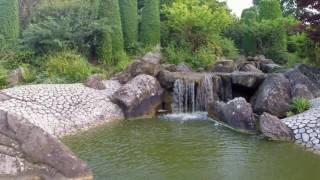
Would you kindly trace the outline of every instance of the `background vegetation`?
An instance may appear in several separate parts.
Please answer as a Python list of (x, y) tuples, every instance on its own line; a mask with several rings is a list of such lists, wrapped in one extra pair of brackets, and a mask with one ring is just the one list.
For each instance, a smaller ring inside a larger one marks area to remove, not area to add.
[(0, 87), (6, 86), (6, 75), (13, 69), (21, 67), (25, 68), (27, 82), (41, 83), (45, 82), (60, 83), (78, 82), (83, 80), (92, 73), (101, 73), (107, 77), (124, 69), (133, 59), (156, 46), (161, 45), (165, 63), (177, 64), (185, 62), (195, 68), (204, 68), (213, 63), (220, 57), (235, 59), (240, 55), (248, 55), (252, 56), (262, 54), (281, 64), (291, 66), (297, 63), (307, 63), (315, 65), (320, 64), (320, 31), (319, 14), (311, 12), (319, 12), (319, 2), (304, 0), (253, 0), (253, 6), (244, 10), (240, 18), (232, 14), (226, 3), (215, 0), (40, 0), (0, 0)]

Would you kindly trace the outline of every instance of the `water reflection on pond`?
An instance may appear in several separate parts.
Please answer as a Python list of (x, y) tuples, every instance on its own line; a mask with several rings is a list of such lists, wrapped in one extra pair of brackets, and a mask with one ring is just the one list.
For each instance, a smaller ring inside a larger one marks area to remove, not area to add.
[(259, 137), (243, 135), (233, 132), (210, 121), (202, 120), (192, 120), (186, 121), (159, 119), (141, 119), (143, 120), (125, 121), (97, 128), (75, 136), (65, 138), (64, 141), (79, 157), (88, 162), (94, 173), (95, 179), (100, 180), (111, 179), (122, 180), (141, 180), (145, 179), (160, 180), (194, 180), (198, 179), (229, 180), (287, 180), (320, 179), (320, 156), (305, 151), (293, 144), (289, 143), (281, 143), (262, 140)]

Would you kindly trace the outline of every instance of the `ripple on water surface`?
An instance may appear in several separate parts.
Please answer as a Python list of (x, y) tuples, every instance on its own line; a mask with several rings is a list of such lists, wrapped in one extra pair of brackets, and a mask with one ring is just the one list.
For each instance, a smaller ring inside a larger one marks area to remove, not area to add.
[(188, 119), (180, 114), (180, 118), (176, 115), (162, 117), (158, 119), (144, 119), (132, 121), (125, 121), (93, 129), (87, 132), (78, 135), (65, 138), (64, 141), (70, 148), (84, 160), (87, 161), (94, 173), (95, 179), (102, 180), (109, 179), (122, 180), (159, 180), (196, 180), (200, 179), (233, 180), (289, 180), (320, 179), (320, 156), (304, 151), (298, 147), (290, 143), (282, 143), (265, 141), (255, 136), (249, 136), (236, 133), (218, 125), (202, 116), (189, 115)]

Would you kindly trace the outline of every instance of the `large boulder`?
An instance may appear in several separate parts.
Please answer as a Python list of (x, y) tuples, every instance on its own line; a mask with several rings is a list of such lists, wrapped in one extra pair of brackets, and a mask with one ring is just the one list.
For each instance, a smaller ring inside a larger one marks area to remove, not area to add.
[(320, 96), (320, 90), (318, 86), (306, 76), (303, 74), (297, 69), (293, 69), (285, 73), (285, 76), (289, 79), (291, 88), (291, 96), (294, 97), (302, 97), (311, 99)]
[(320, 68), (314, 67), (308, 65), (300, 64), (302, 65), (298, 65), (294, 68), (298, 70), (307, 77), (314, 83), (319, 87), (320, 87)]
[(234, 72), (231, 74), (232, 78), (232, 84), (236, 86), (244, 87), (249, 88), (257, 88), (266, 78), (268, 76), (263, 73), (247, 72)]
[(252, 64), (248, 64), (250, 63), (246, 64), (239, 68), (239, 71), (249, 72), (258, 73), (262, 73), (262, 71)]
[(83, 84), (87, 87), (92, 88), (98, 90), (102, 90), (106, 89), (106, 87), (104, 83), (102, 81), (102, 76), (98, 74), (97, 74), (90, 76)]
[(139, 75), (129, 82), (120, 88), (111, 98), (112, 101), (120, 106), (123, 111), (124, 111), (126, 118), (134, 118), (144, 116), (153, 116), (156, 114), (157, 110), (161, 104), (161, 99), (163, 92), (163, 90), (160, 85), (158, 81), (153, 77), (149, 75), (141, 74), (143, 75)]
[(156, 77), (160, 70), (160, 65), (155, 63), (143, 60), (135, 60), (132, 64), (128, 66), (128, 68), (124, 71), (120, 73), (115, 75), (112, 79), (113, 80), (117, 80), (121, 83), (124, 84), (128, 82), (134, 78), (135, 77), (141, 74), (145, 74)]
[(142, 57), (142, 60), (146, 62), (156, 64), (160, 64), (161, 58), (162, 58), (161, 54), (160, 49), (158, 49), (152, 52), (149, 52)]
[(71, 179), (88, 180), (93, 179), (91, 171), (83, 161), (79, 159), (65, 146), (54, 137), (46, 133), (41, 129), (33, 125), (26, 119), (20, 116), (2, 111), (0, 111), (0, 142), (1, 146), (0, 155), (0, 177), (6, 176), (15, 177), (23, 179), (26, 179), (31, 177), (35, 179)]
[(256, 125), (256, 121), (253, 112), (251, 105), (243, 98), (235, 98), (227, 103), (221, 102), (213, 102), (209, 105), (209, 109), (208, 112), (209, 116), (216, 120), (225, 124), (230, 127), (240, 131), (251, 133), (255, 133), (257, 129)]
[(262, 63), (261, 65), (260, 63), (260, 69), (265, 73), (271, 73), (276, 71), (279, 70), (283, 69), (283, 67), (277, 64), (271, 63), (266, 64)]
[(24, 81), (24, 76), (23, 76), (25, 72), (24, 70), (25, 69), (21, 67), (16, 69), (15, 69), (10, 72), (9, 73), (8, 78), (7, 76), (7, 81), (11, 87), (12, 86), (13, 86), (18, 84)]
[(263, 113), (260, 117), (259, 122), (260, 120), (260, 129), (263, 135), (272, 140), (281, 141), (290, 141), (294, 140), (294, 135), (292, 130), (283, 122), (277, 117), (272, 115), (268, 113)]
[(140, 59), (135, 60), (134, 62), (127, 67), (127, 69), (122, 72), (117, 74), (113, 77), (112, 76), (112, 80), (116, 80), (123, 84), (127, 83), (135, 77), (141, 74), (145, 74), (156, 77), (159, 72), (161, 68), (160, 66), (161, 56), (160, 50), (159, 49), (153, 52), (150, 52), (145, 55)]
[(290, 84), (289, 80), (285, 78), (286, 77), (282, 74), (273, 74), (268, 77), (262, 84), (256, 92), (252, 99), (251, 98), (251, 103), (253, 106), (254, 112), (261, 114), (264, 112), (267, 112), (278, 117), (285, 117), (289, 109), (290, 93)]
[(235, 64), (233, 60), (222, 59), (218, 61), (215, 64), (210, 66), (208, 70), (211, 72), (217, 72), (230, 73), (234, 71), (235, 69)]
[(177, 65), (171, 64), (162, 64), (161, 67), (166, 70), (172, 72), (191, 72), (193, 71), (192, 68), (191, 68), (185, 63), (181, 63)]
[(195, 82), (199, 82), (204, 78), (206, 74), (204, 73), (186, 72), (171, 72), (167, 70), (162, 69), (158, 74), (157, 78), (160, 83), (162, 87), (168, 90), (172, 90), (174, 88), (174, 84), (176, 80), (181, 79), (190, 81)]

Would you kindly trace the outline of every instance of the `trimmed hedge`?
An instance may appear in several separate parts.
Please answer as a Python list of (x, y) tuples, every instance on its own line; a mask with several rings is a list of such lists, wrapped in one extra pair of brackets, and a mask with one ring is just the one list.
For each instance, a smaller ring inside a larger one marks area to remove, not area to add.
[(260, 19), (265, 20), (271, 20), (276, 19), (282, 17), (282, 14), (280, 2), (279, 0), (263, 0), (259, 2), (259, 13)]
[(119, 0), (120, 11), (121, 13), (121, 18), (123, 34), (125, 47), (128, 49), (133, 47), (137, 42), (138, 36), (138, 8), (137, 1), (135, 0)]
[(20, 31), (19, 18), (19, 5), (18, 0), (0, 0), (0, 34), (2, 35), (2, 39), (4, 39), (0, 41), (0, 48), (7, 47), (11, 47), (15, 45), (19, 36)]
[(160, 12), (159, 8), (160, 8), (159, 0), (145, 0), (144, 2), (144, 6), (142, 12), (141, 32), (140, 33), (140, 41), (146, 46), (154, 46), (160, 43)]
[[(113, 56), (118, 53), (123, 51), (124, 47), (122, 30), (120, 13), (118, 0), (102, 0), (100, 1), (99, 12), (99, 18), (104, 22), (106, 26), (110, 27), (111, 30), (110, 35), (112, 42), (112, 52)], [(104, 38), (108, 37), (108, 35), (107, 35), (102, 36), (106, 37), (99, 40), (105, 41), (106, 39)], [(106, 45), (108, 44), (106, 43), (100, 43)], [(107, 33), (107, 30), (103, 32)]]

